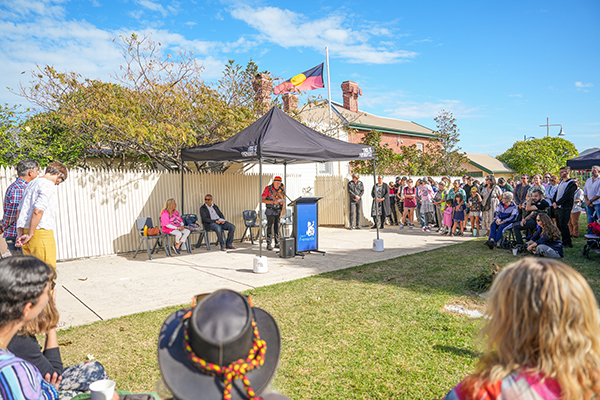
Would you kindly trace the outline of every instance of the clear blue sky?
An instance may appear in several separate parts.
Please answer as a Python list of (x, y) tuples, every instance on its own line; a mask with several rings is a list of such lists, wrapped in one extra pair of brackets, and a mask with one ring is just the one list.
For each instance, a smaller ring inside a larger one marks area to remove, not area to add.
[[(193, 51), (206, 68), (203, 79), (211, 82), (218, 78), (226, 61), (232, 59), (244, 64), (251, 58), (264, 70), (286, 79), (323, 62), (325, 45), (330, 47), (332, 101), (342, 101), (340, 85), (344, 80), (355, 80), (363, 90), (358, 108), (371, 113), (413, 121), (435, 129), (434, 117), (443, 108), (454, 112), (461, 134), (461, 145), (464, 151), (499, 155), (524, 135), (540, 137), (546, 134), (546, 116), (553, 123), (562, 123), (567, 136), (579, 150), (600, 146), (600, 2), (596, 0), (580, 1), (470, 1), (390, 2), (340, 1), (267, 2), (116, 0), (68, 1), (0, 0), (0, 103), (16, 104), (24, 102), (4, 88), (28, 82), (28, 75), (20, 73), (48, 63), (59, 69), (79, 72), (90, 78), (109, 79), (110, 74), (118, 69), (121, 59), (118, 49), (110, 39), (120, 35), (152, 33), (153, 38), (171, 49), (180, 48)], [(551, 127), (550, 133), (555, 136), (561, 128)], [(327, 96), (322, 88), (311, 93)]]

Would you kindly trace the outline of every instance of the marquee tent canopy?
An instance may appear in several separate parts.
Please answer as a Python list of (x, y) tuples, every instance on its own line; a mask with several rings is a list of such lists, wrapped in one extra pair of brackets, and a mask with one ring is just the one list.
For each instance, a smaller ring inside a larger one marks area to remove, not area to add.
[(571, 169), (578, 170), (589, 170), (592, 166), (596, 165), (600, 165), (600, 150), (594, 152), (583, 155), (576, 158), (571, 159), (567, 160), (567, 164)]
[(237, 134), (222, 142), (211, 145), (207, 145), (188, 148), (182, 150), (182, 161), (225, 161), (254, 162), (279, 163), (289, 164), (293, 163), (362, 160), (374, 159), (375, 153), (372, 146), (349, 143), (328, 136), (318, 132), (304, 125), (290, 117), (277, 107), (273, 107), (263, 116), (255, 122)]

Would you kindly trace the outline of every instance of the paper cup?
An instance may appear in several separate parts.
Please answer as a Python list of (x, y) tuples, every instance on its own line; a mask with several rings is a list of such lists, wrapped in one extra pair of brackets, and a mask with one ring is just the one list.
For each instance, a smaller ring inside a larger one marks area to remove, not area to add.
[(91, 383), (89, 387), (91, 394), (91, 400), (111, 400), (113, 399), (116, 383), (112, 380), (102, 380)]
[(518, 252), (518, 248), (513, 248), (512, 251), (513, 252), (513, 256), (517, 256)]

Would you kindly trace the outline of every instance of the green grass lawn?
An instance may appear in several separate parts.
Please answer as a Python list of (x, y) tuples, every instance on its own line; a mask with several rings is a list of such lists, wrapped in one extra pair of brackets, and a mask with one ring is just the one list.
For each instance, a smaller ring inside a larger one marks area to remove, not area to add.
[[(477, 361), (477, 332), (481, 321), (442, 311), (445, 305), (453, 304), (484, 310), (484, 300), (465, 289), (465, 279), (480, 272), (481, 267), (495, 263), (502, 267), (518, 259), (506, 250), (489, 250), (480, 239), (434, 250), (248, 291), (256, 305), (270, 312), (278, 322), (282, 337), (282, 352), (279, 369), (272, 385), (274, 389), (295, 399), (438, 399), (473, 369)], [(137, 392), (153, 390), (160, 376), (156, 359), (156, 341), (162, 321), (179, 306), (156, 311), (138, 314), (60, 331), (59, 340), (65, 366), (85, 360), (86, 354), (91, 354), (105, 366), (110, 376), (117, 381), (118, 388)], [(584, 240), (579, 238), (574, 241), (575, 249), (566, 249), (564, 261), (583, 273), (600, 301), (600, 255), (593, 254), (590, 261), (581, 256)]]

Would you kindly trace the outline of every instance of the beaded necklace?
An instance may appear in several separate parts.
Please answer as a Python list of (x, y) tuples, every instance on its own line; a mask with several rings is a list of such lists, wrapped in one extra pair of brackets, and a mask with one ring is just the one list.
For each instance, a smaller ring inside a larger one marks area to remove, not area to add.
[(242, 379), (249, 400), (262, 400), (262, 397), (257, 397), (254, 391), (250, 385), (250, 382), (246, 375), (246, 373), (256, 368), (260, 368), (264, 363), (267, 346), (265, 341), (260, 339), (258, 329), (253, 318), (252, 323), (254, 335), (253, 347), (249, 352), (246, 358), (237, 360), (226, 366), (222, 367), (216, 364), (209, 363), (196, 355), (193, 351), (189, 342), (188, 325), (185, 325), (183, 342), (185, 351), (189, 359), (194, 366), (203, 373), (211, 376), (223, 378), (224, 385), (223, 400), (231, 400), (231, 396), (232, 384), (235, 379)]

